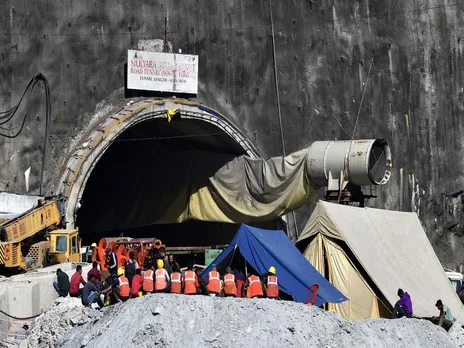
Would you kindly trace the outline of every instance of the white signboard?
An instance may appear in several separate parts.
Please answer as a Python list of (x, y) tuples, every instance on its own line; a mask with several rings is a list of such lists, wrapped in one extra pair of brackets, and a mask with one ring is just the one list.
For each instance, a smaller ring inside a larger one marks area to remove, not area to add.
[(167, 53), (147, 52), (143, 51), (129, 50), (128, 53), (127, 89), (158, 91), (163, 92), (177, 92), (182, 93), (197, 94), (198, 88), (198, 56), (194, 55), (190, 55)]

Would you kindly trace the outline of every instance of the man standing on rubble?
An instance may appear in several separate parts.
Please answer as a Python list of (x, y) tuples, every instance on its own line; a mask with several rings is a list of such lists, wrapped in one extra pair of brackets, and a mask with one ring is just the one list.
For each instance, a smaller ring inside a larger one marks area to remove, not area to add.
[(82, 276), (82, 266), (77, 264), (76, 271), (71, 278), (70, 288), (69, 293), (71, 297), (80, 297), (82, 293), (82, 289), (79, 288), (81, 283), (85, 287), (86, 283)]
[(108, 269), (111, 275), (112, 274), (116, 274), (118, 269), (118, 262), (116, 254), (109, 248), (107, 248), (105, 254), (106, 254), (106, 258), (105, 265)]
[(53, 285), (60, 297), (65, 297), (67, 296), (70, 289), (70, 284), (68, 275), (59, 268), (58, 268), (56, 272), (57, 276), (57, 282), (53, 282)]
[(392, 319), (405, 317), (410, 318), (411, 318), (413, 314), (412, 303), (410, 296), (406, 291), (405, 293), (402, 289), (398, 289), (397, 295), (401, 298), (396, 302), (392, 315)]

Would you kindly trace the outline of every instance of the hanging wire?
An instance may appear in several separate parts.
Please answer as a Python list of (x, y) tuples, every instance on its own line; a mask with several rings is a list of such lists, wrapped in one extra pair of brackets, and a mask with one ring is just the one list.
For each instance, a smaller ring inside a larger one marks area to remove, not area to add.
[[(50, 124), (51, 124), (51, 103), (49, 83), (43, 74), (40, 73), (32, 77), (17, 104), (12, 108), (6, 111), (0, 112), (0, 130), (8, 132), (16, 131), (12, 134), (0, 132), (0, 137), (11, 139), (13, 139), (19, 136), (23, 129), (28, 115), (29, 102), (34, 88), (37, 83), (42, 82), (45, 90), (46, 112), (45, 131), (42, 160), (40, 178), (40, 182), (39, 195), (42, 195), (43, 179), (47, 149)], [(26, 103), (24, 112), (21, 120), (17, 125), (8, 127), (1, 127), (12, 120), (13, 120), (22, 103), (26, 97)]]
[(344, 161), (343, 175), (344, 176), (340, 178), (339, 189), (338, 200), (338, 204), (340, 204), (340, 201), (343, 189), (343, 181), (344, 181), (347, 174), (347, 169), (348, 161), (351, 151), (354, 138), (358, 125), (359, 120), (366, 91), (373, 63), (374, 63), (374, 59), (372, 58), (364, 86), (356, 119), (352, 135), (348, 152), (346, 157)]

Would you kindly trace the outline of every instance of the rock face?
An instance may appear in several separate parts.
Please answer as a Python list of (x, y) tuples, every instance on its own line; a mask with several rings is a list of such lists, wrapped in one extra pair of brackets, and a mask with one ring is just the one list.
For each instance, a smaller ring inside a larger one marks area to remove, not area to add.
[[(464, 124), (460, 116), (463, 110), (463, 32), (464, 16), (460, 7), (443, 0), (421, 1), (308, 1), (302, 0), (272, 1), (275, 36), (276, 67), (282, 116), (282, 130), (278, 119), (269, 1), (212, 2), (207, 0), (188, 2), (169, 0), (158, 2), (143, 0), (135, 2), (51, 0), (47, 1), (7, 0), (0, 3), (0, 74), (3, 82), (0, 87), (0, 109), (5, 110), (15, 105), (28, 81), (34, 74), (41, 72), (48, 78), (52, 92), (52, 120), (45, 171), (46, 193), (54, 193), (63, 162), (77, 136), (88, 130), (89, 124), (124, 97), (124, 65), (127, 59), (127, 49), (160, 46), (158, 40), (163, 39), (165, 16), (169, 13), (168, 38), (174, 51), (200, 55), (198, 101), (220, 111), (240, 127), (265, 157), (282, 154), (281, 130), (287, 153), (303, 148), (315, 140), (351, 139), (362, 91), (372, 59), (373, 63), (355, 137), (360, 138), (384, 138), (390, 143), (394, 157), (392, 182), (377, 191), (378, 198), (370, 204), (378, 207), (418, 212), (443, 264), (454, 267), (462, 258), (464, 166), (462, 162)], [(29, 193), (38, 193), (44, 131), (44, 100), (42, 90), (38, 87), (32, 96), (24, 129), (16, 139), (0, 138), (0, 190), (21, 193), (26, 191), (24, 172), (30, 167)], [(311, 211), (310, 204), (296, 214), (300, 229)], [(22, 122), (19, 116), (3, 127), (14, 128)]]
[(243, 299), (215, 298), (200, 296), (166, 295), (163, 294), (134, 299), (122, 304), (107, 308), (100, 312), (82, 308), (74, 299), (67, 298), (37, 319), (27, 344), (29, 348), (57, 346), (64, 347), (112, 347), (116, 341), (122, 347), (136, 346), (141, 347), (185, 347), (186, 343), (191, 347), (369, 347), (456, 347), (450, 334), (427, 321), (411, 319), (393, 320), (378, 319), (349, 322), (340, 319), (337, 314), (301, 304), (263, 299), (251, 300)]

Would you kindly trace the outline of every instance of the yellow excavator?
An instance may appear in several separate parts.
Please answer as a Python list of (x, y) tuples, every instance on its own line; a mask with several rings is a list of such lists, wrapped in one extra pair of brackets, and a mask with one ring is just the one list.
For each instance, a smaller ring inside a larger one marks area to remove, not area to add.
[(59, 205), (64, 203), (58, 200), (39, 201), (37, 206), (25, 212), (6, 221), (0, 222), (0, 268), (6, 268), (12, 271), (16, 270), (25, 271), (41, 266), (54, 264), (68, 261), (73, 262), (79, 262), (81, 241), (77, 229), (71, 230), (62, 229), (62, 216), (59, 209)]

